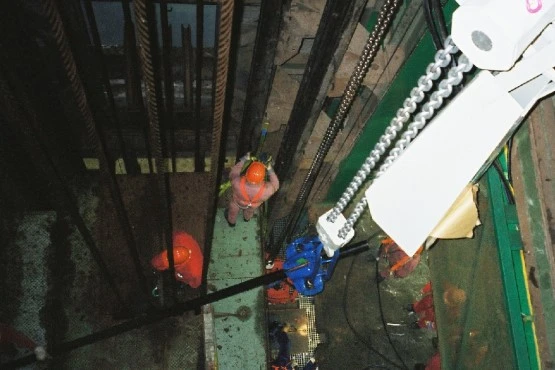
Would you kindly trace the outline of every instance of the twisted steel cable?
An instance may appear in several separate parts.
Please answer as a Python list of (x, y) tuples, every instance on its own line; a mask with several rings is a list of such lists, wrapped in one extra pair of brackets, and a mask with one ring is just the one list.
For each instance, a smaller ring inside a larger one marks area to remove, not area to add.
[(211, 190), (216, 191), (219, 171), (219, 163), (221, 148), (221, 143), (226, 90), (230, 50), (231, 44), (232, 23), (234, 8), (234, 0), (221, 0), (218, 41), (216, 75), (213, 109), (213, 123), (211, 157)]
[(138, 35), (139, 46), (139, 51), (141, 62), (142, 76), (145, 82), (145, 90), (147, 102), (147, 111), (149, 118), (149, 138), (152, 154), (155, 159), (157, 171), (159, 175), (167, 172), (167, 164), (163, 160), (160, 128), (159, 105), (156, 76), (154, 64), (154, 59), (155, 55), (151, 41), (151, 33), (149, 25), (148, 12), (148, 8), (149, 4), (147, 0), (137, 0), (133, 2), (136, 21), (136, 27)]
[(78, 74), (76, 63), (71, 50), (69, 44), (64, 28), (60, 13), (54, 0), (46, 0), (42, 2), (43, 10), (50, 24), (59, 52), (61, 60), (66, 72), (70, 85), (73, 94), (79, 111), (84, 119), (88, 143), (93, 148), (98, 152), (98, 144), (96, 127), (81, 80)]
[[(425, 103), (420, 112), (415, 117), (389, 154), (379, 169), (376, 178), (382, 175), (389, 167), (405, 150), (410, 143), (425, 126), (429, 120), (433, 117), (435, 110), (440, 108), (443, 104), (445, 98), (449, 97), (453, 91), (453, 87), (458, 86), (462, 82), (464, 75), (472, 69), (473, 65), (463, 53), (458, 59), (458, 63), (449, 69), (447, 76), (439, 84), (438, 88), (431, 96), (428, 102)], [(366, 199), (364, 196), (357, 204), (345, 224), (339, 231), (339, 237), (345, 238), (362, 213), (366, 205)]]
[(125, 208), (115, 173), (112, 171), (103, 139), (99, 133), (89, 104), (87, 98), (83, 84), (78, 73), (76, 62), (70, 47), (61, 16), (55, 0), (44, 0), (42, 3), (43, 10), (47, 18), (53, 32), (56, 44), (74, 96), (79, 110), (84, 120), (89, 145), (95, 149), (100, 165), (100, 171), (102, 176), (108, 184), (114, 207), (121, 225), (122, 229), (139, 281), (144, 292), (148, 292), (148, 286), (138, 251), (137, 246)]
[(332, 145), (334, 140), (338, 133), (353, 102), (357, 92), (369, 68), (377, 53), (380, 43), (391, 23), (394, 15), (401, 2), (400, 0), (387, 0), (380, 10), (377, 23), (368, 38), (362, 53), (344, 91), (339, 107), (326, 131), (323, 139), (319, 147), (316, 155), (303, 182), (301, 189), (295, 202), (303, 205), (312, 187), (314, 178), (316, 177), (320, 169), (324, 159)]
[(452, 59), (451, 54), (455, 54), (458, 50), (449, 36), (444, 43), (444, 48), (436, 52), (433, 62), (428, 65), (426, 69), (426, 74), (421, 76), (418, 80), (416, 87), (411, 90), (410, 95), (403, 103), (402, 109), (400, 108), (379, 140), (356, 174), (327, 218), (328, 222), (335, 222), (338, 216), (346, 207), (357, 192), (361, 185), (374, 168), (381, 157), (387, 150), (395, 139), (398, 133), (408, 121), (417, 108), (417, 105), (424, 100), (426, 92), (430, 91), (433, 85), (433, 81), (437, 80), (442, 74), (442, 69), (449, 65)]

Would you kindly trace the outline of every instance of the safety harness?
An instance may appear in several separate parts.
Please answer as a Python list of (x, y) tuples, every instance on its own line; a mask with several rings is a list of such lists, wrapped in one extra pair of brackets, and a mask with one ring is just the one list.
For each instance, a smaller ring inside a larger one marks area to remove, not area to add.
[(248, 194), (246, 190), (246, 178), (242, 177), (240, 181), (240, 190), (243, 197), (248, 203), (246, 206), (242, 206), (238, 204), (237, 204), (240, 208), (245, 209), (252, 207), (253, 203), (257, 203), (259, 201), (263, 194), (265, 189), (265, 184), (263, 181), (260, 188), (253, 198), (251, 199)]

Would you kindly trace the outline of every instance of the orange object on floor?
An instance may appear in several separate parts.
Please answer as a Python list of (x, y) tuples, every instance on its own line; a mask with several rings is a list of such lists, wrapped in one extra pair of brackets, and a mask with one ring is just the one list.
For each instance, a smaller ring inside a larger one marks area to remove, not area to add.
[(441, 360), (440, 353), (438, 352), (436, 352), (428, 361), (426, 364), (425, 370), (441, 370)]
[(379, 272), (382, 278), (394, 277), (399, 278), (403, 278), (407, 276), (418, 266), (423, 248), (421, 246), (411, 258), (389, 237), (381, 241), (379, 256), (388, 260), (389, 266), (387, 270)]
[[(283, 304), (295, 302), (298, 297), (298, 291), (294, 287), (293, 283), (288, 278), (271, 285), (267, 290), (267, 299), (270, 304)], [(274, 267), (266, 272), (271, 273), (283, 269), (283, 261), (279, 259), (274, 260)]]
[[(188, 233), (181, 231), (176, 231), (173, 236), (173, 248), (175, 275), (177, 280), (187, 284), (194, 288), (199, 287), (202, 281), (203, 257), (200, 247), (194, 238)], [(152, 267), (159, 271), (164, 271), (169, 269), (168, 251), (166, 249), (152, 258), (151, 263)]]
[(435, 312), (432, 289), (431, 282), (428, 282), (422, 289), (421, 291), (424, 295), (420, 300), (412, 304), (413, 310), (417, 314), (418, 318), (418, 326), (421, 328), (426, 328), (432, 330), (436, 330)]

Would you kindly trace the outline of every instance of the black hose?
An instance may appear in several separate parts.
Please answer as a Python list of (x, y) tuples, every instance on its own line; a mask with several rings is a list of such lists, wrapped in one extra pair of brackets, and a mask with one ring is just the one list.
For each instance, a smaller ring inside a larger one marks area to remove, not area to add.
[(347, 305), (347, 300), (350, 281), (352, 275), (352, 271), (356, 260), (356, 258), (352, 258), (351, 264), (349, 268), (348, 272), (346, 276), (345, 288), (343, 292), (343, 300), (342, 305), (343, 313), (349, 327), (352, 332), (360, 342), (364, 344), (369, 350), (377, 355), (389, 364), (399, 369), (404, 369), (403, 366), (396, 363), (383, 354), (373, 347), (370, 341), (365, 338), (356, 330), (351, 322), (348, 314)]
[(498, 174), (502, 184), (508, 200), (509, 204), (515, 204), (515, 198), (513, 193), (511, 189), (512, 187), (511, 183), (510, 182), (505, 176), (504, 172), (498, 160), (493, 161), (493, 165), (495, 169)]
[(426, 23), (431, 35), (436, 50), (439, 50), (443, 48), (443, 40), (438, 31), (436, 25), (434, 21), (434, 17), (432, 11), (431, 0), (423, 0), (423, 7), (424, 15)]
[(375, 276), (376, 283), (378, 302), (381, 320), (389, 343), (394, 352), (396, 356), (400, 361), (403, 364), (404, 368), (408, 370), (408, 367), (405, 362), (400, 355), (396, 347), (393, 343), (388, 329), (387, 328), (387, 321), (386, 323), (383, 307), (381, 293), (380, 285), (379, 262), (378, 256), (375, 260), (376, 268), (376, 278)]

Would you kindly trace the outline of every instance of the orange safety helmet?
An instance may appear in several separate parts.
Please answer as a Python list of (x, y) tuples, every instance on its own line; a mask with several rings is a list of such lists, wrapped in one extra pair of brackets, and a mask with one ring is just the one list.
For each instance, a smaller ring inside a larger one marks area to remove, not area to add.
[(246, 172), (246, 179), (249, 183), (256, 184), (260, 183), (265, 180), (266, 170), (266, 168), (263, 163), (257, 161), (253, 161), (249, 166)]
[[(184, 246), (174, 246), (173, 250), (174, 260), (174, 265), (179, 265), (184, 263), (188, 261), (191, 257), (191, 250)], [(151, 264), (156, 270), (163, 271), (169, 268), (168, 253), (166, 249), (152, 259)]]

